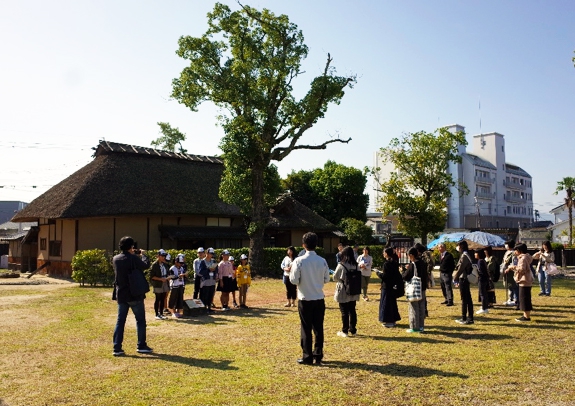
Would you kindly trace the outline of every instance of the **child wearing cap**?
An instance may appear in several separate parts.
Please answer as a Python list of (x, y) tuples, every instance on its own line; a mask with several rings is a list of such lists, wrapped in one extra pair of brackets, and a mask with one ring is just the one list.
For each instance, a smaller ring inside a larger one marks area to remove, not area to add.
[(238, 286), (236, 278), (236, 272), (237, 266), (235, 265), (235, 261), (234, 257), (230, 255), (229, 260), (229, 261), (232, 265), (233, 269), (233, 276), (234, 274), (233, 281), (234, 281), (232, 289), (232, 296), (233, 304), (234, 308), (239, 308), (238, 304), (236, 300), (236, 291), (238, 290)]
[(198, 257), (193, 261), (194, 283), (194, 288), (193, 299), (198, 299), (200, 293), (201, 281), (200, 268), (200, 264), (205, 257), (205, 251), (203, 247), (199, 247), (197, 251)]
[(184, 277), (187, 275), (183, 266), (185, 264), (179, 261), (184, 261), (183, 256), (177, 256), (174, 265), (170, 269), (169, 274), (171, 278), (171, 290), (168, 307), (172, 313), (172, 317), (176, 318), (180, 318), (181, 314), (179, 311), (183, 310), (183, 301), (184, 281)]
[(221, 292), (220, 300), (222, 305), (222, 310), (226, 311), (230, 310), (229, 305), (229, 294), (234, 290), (235, 278), (235, 274), (233, 269), (233, 265), (229, 261), (230, 254), (228, 250), (224, 250), (222, 253), (222, 259), (218, 266), (218, 271), (219, 281), (218, 285), (217, 290)]
[(154, 319), (159, 320), (167, 319), (163, 315), (166, 296), (170, 289), (168, 282), (168, 269), (167, 256), (169, 255), (165, 250), (161, 249), (158, 252), (157, 260), (152, 265), (150, 273), (150, 279), (155, 296), (154, 309), (156, 315)]
[(218, 265), (213, 257), (215, 253), (214, 248), (208, 248), (205, 257), (200, 264), (201, 287), (200, 288), (200, 299), (207, 308), (208, 312), (212, 312), (212, 304), (215, 291), (215, 287), (218, 276)]
[(237, 268), (236, 272), (236, 276), (237, 284), (239, 288), (239, 299), (241, 308), (248, 308), (246, 305), (246, 297), (248, 288), (251, 284), (251, 271), (250, 266), (247, 262), (248, 257), (244, 253), (240, 257), (240, 264)]

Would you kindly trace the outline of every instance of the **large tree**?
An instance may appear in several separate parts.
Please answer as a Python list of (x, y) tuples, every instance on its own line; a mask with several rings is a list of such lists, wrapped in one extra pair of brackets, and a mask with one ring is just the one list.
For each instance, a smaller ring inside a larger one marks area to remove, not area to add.
[[(302, 32), (284, 15), (277, 16), (267, 9), (261, 11), (245, 6), (234, 12), (228, 6), (217, 3), (208, 15), (208, 30), (200, 37), (181, 36), (177, 54), (190, 62), (173, 82), (173, 98), (195, 111), (202, 102), (210, 101), (222, 110), (218, 118), (225, 134), (220, 144), (225, 166), (224, 181), (219, 193), (223, 200), (234, 203), (239, 200), (249, 204), (240, 205), (249, 222), (248, 231), (250, 238), (250, 260), (255, 271), (261, 270), (264, 230), (269, 220), (269, 210), (265, 200), (272, 201), (279, 182), (273, 162), (282, 160), (297, 149), (325, 149), (328, 144), (348, 141), (336, 137), (320, 144), (306, 145), (301, 142), (302, 137), (325, 113), (331, 103), (339, 104), (346, 88), (355, 84), (355, 76), (336, 76), (329, 53), (323, 72), (312, 80), (307, 94), (300, 100), (295, 99), (292, 87), (295, 79), (302, 74), (301, 63), (308, 53)], [(236, 179), (236, 188), (231, 187)]]
[(282, 182), (282, 187), (291, 192), (294, 198), (314, 211), (335, 224), (339, 224), (343, 218), (353, 218), (365, 222), (369, 198), (364, 192), (367, 181), (366, 172), (353, 167), (349, 167), (332, 161), (327, 161), (323, 168), (319, 168), (309, 171), (302, 170), (297, 172), (292, 171)]
[[(380, 211), (385, 215), (392, 215), (397, 216), (399, 223), (399, 229), (408, 235), (421, 237), (423, 244), (427, 244), (427, 234), (444, 230), (447, 217), (447, 199), (452, 196), (451, 188), (456, 187), (460, 193), (466, 193), (467, 189), (464, 184), (456, 182), (448, 171), (450, 162), (461, 163), (461, 157), (458, 152), (458, 145), (468, 145), (463, 132), (452, 133), (445, 128), (441, 128), (432, 133), (422, 132), (404, 134), (401, 138), (393, 138), (388, 147), (379, 151), (383, 162), (392, 164), (395, 168), (389, 174), (378, 186), (382, 197), (377, 203)], [(378, 168), (374, 169), (375, 180), (379, 179)]]
[(568, 241), (569, 246), (572, 246), (573, 239), (573, 232), (572, 234), (573, 226), (573, 216), (572, 214), (575, 196), (573, 194), (575, 187), (575, 177), (566, 177), (557, 183), (557, 188), (555, 192), (556, 196), (560, 192), (565, 191), (566, 195), (564, 199), (566, 207), (568, 211), (569, 232)]

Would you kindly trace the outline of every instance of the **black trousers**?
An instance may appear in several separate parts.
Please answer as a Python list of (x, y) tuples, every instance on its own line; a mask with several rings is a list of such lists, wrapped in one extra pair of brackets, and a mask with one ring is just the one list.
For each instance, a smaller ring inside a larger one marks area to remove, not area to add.
[(488, 283), (487, 281), (483, 282), (484, 281), (480, 281), (479, 286), (479, 294), (480, 300), (482, 304), (482, 309), (488, 309), (489, 305), (489, 300)]
[[(311, 362), (313, 359), (318, 360), (322, 360), (323, 356), (324, 332), (323, 326), (325, 311), (325, 302), (323, 298), (319, 300), (298, 300), (298, 310), (300, 318), (301, 329), (300, 334), (301, 337), (300, 342), (303, 354), (302, 358), (306, 362)], [(315, 337), (315, 344), (313, 343), (312, 330)]]
[(286, 287), (286, 298), (289, 300), (296, 300), (297, 298), (297, 285), (292, 284), (287, 276), (284, 275), (284, 283)]
[(343, 303), (339, 303), (340, 310), (342, 319), (342, 332), (347, 334), (349, 332), (355, 334), (357, 330), (356, 329), (357, 320), (356, 305), (356, 301), (355, 300)]
[(194, 279), (194, 286), (193, 299), (198, 299), (200, 292), (201, 281), (201, 277), (200, 275), (196, 275)]
[(440, 273), (440, 279), (442, 292), (445, 299), (447, 301), (450, 303), (453, 303), (453, 278), (452, 274), (446, 273)]
[(466, 279), (459, 279), (459, 286), (462, 303), (462, 319), (464, 320), (468, 319), (472, 321), (474, 317), (473, 308), (473, 302), (471, 294), (469, 281)]

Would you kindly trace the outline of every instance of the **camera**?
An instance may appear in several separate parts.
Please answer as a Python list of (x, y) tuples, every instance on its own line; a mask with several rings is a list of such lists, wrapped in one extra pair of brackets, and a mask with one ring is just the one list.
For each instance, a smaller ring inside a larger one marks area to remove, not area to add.
[(134, 246), (133, 247), (134, 251), (133, 251), (135, 255), (141, 255), (141, 249), (138, 249), (137, 242), (134, 242)]

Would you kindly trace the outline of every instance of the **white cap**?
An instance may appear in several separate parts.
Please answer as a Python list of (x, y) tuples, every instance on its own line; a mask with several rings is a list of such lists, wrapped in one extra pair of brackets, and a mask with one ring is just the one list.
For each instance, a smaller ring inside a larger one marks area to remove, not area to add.
[(243, 253), (240, 257), (240, 260), (247, 259), (248, 259), (248, 256), (244, 254)]

